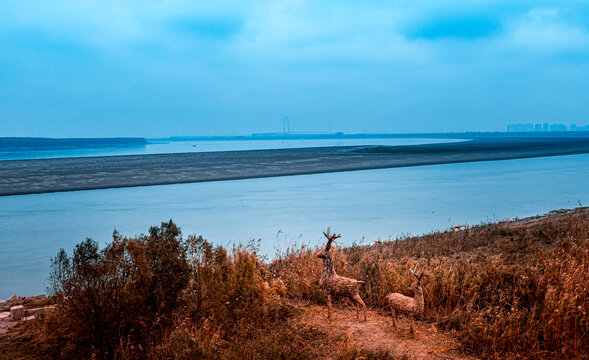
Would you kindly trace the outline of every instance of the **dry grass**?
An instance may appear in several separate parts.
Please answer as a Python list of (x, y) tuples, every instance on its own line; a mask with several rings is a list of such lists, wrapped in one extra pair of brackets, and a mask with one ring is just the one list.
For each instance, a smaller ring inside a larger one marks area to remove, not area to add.
[[(438, 233), (405, 239), (369, 247), (357, 247), (335, 250), (337, 273), (366, 281), (361, 294), (368, 306), (384, 308), (383, 299), (388, 292), (405, 292), (413, 280), (408, 269), (418, 263), (425, 272), (423, 282), (426, 295), (426, 308), (421, 320), (433, 323), (445, 330), (456, 330), (465, 351), (496, 358), (517, 357), (533, 359), (540, 358), (583, 358), (589, 351), (589, 289), (589, 210), (585, 208), (566, 213), (555, 213), (544, 218), (508, 223), (483, 225), (462, 231)], [(289, 296), (324, 304), (313, 280), (318, 279), (319, 260), (314, 258), (314, 249), (301, 248), (290, 252), (270, 265), (270, 269), (288, 286)]]
[(328, 348), (325, 352), (331, 354), (338, 354), (337, 356), (349, 357), (362, 352), (383, 355), (387, 353), (390, 358), (433, 359), (471, 359), (459, 352), (459, 343), (448, 334), (438, 330), (430, 324), (419, 322), (414, 325), (414, 332), (410, 331), (412, 321), (408, 318), (399, 318), (399, 329), (394, 328), (391, 317), (381, 310), (369, 310), (366, 322), (357, 320), (354, 306), (340, 306), (333, 309), (331, 321), (327, 321), (327, 310), (324, 306), (301, 303), (297, 306), (303, 310), (293, 319), (300, 326), (307, 326), (327, 334), (333, 348)]
[[(20, 328), (0, 340), (0, 358), (89, 358), (93, 356), (122, 359), (146, 358), (151, 359), (268, 359), (355, 358), (378, 359), (395, 358), (389, 352), (361, 347), (345, 347), (345, 338), (333, 338), (329, 328), (303, 326), (298, 315), (302, 310), (297, 301), (323, 306), (326, 302), (318, 286), (321, 268), (316, 249), (305, 247), (290, 249), (270, 263), (265, 263), (256, 253), (255, 247), (240, 247), (229, 250), (213, 246), (202, 238), (190, 237), (184, 241), (175, 235), (177, 253), (172, 256), (163, 245), (148, 238), (125, 239), (117, 235), (113, 244), (88, 258), (100, 267), (82, 267), (80, 271), (95, 271), (96, 283), (88, 283), (85, 276), (63, 278), (79, 280), (87, 288), (81, 293), (75, 282), (69, 297), (62, 298), (56, 313)], [(586, 358), (589, 350), (589, 209), (585, 208), (524, 221), (483, 225), (461, 231), (430, 234), (367, 247), (333, 248), (334, 265), (338, 274), (365, 281), (360, 294), (372, 310), (386, 314), (384, 299), (388, 292), (406, 292), (413, 279), (408, 269), (417, 264), (424, 270), (425, 313), (418, 318), (420, 326), (454, 333), (462, 351), (488, 358)], [(89, 302), (77, 297), (91, 295), (93, 301), (107, 311), (111, 306), (105, 297), (116, 291), (124, 296), (115, 309), (123, 311), (105, 323), (91, 323), (89, 327), (79, 322), (88, 314), (73, 314), (76, 309), (63, 304), (88, 306)], [(166, 288), (158, 277), (162, 264), (178, 264), (184, 283), (182, 291)], [(92, 332), (111, 331), (117, 329), (105, 351), (99, 341), (90, 341)], [(147, 300), (149, 309), (140, 308)], [(145, 246), (152, 249), (143, 256)], [(149, 274), (148, 284), (142, 274)]]

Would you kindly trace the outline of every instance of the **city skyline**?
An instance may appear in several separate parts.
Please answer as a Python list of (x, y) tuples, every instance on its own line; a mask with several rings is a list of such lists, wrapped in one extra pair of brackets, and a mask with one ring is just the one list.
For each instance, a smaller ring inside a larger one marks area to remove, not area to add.
[(577, 125), (576, 123), (572, 123), (568, 125), (560, 123), (519, 123), (515, 124), (507, 124), (507, 132), (551, 132), (574, 131), (589, 131), (589, 125)]

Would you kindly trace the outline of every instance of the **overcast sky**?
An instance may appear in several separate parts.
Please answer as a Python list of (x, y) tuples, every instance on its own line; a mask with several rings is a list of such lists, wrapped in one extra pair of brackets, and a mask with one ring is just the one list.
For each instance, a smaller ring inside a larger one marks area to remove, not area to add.
[(389, 1), (149, 1), (119, 1), (1, 0), (0, 5), (0, 136), (37, 136), (60, 137), (214, 135), (282, 131), (282, 116), (289, 116), (292, 132), (342, 131), (347, 132), (503, 131), (507, 123), (536, 122), (589, 124), (589, 1), (443, 1), (421, 0)]

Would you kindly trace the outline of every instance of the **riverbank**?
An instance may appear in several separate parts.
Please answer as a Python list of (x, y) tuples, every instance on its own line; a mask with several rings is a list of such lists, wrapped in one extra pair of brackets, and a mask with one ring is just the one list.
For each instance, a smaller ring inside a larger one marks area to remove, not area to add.
[(466, 162), (488, 161), (589, 153), (589, 138), (552, 138), (485, 138), (456, 143), (450, 143), (404, 146), (359, 146), (218, 152), (145, 155), (0, 161), (0, 196), (67, 191), (214, 181), (310, 174)]
[(146, 138), (118, 137), (120, 138), (50, 138), (28, 137), (0, 137), (0, 153), (5, 152), (32, 151), (47, 151), (52, 150), (83, 149), (121, 147), (137, 147), (147, 145)]
[[(415, 358), (420, 359), (519, 358), (535, 359), (581, 358), (588, 353), (589, 291), (585, 286), (589, 281), (589, 208), (550, 211), (546, 215), (454, 229), (449, 231), (367, 245), (332, 249), (337, 274), (364, 281), (359, 293), (369, 308), (367, 322), (357, 322), (353, 308), (346, 301), (335, 299), (334, 319), (328, 323), (324, 296), (318, 286), (322, 261), (316, 257), (318, 248), (299, 247), (288, 250), (270, 263), (264, 262), (252, 248), (223, 249), (198, 238), (186, 240), (189, 269), (180, 265), (163, 283), (158, 280), (160, 275), (143, 257), (133, 260), (148, 241), (152, 250), (145, 256), (161, 256), (160, 264), (183, 264), (184, 255), (168, 249), (157, 255), (158, 238), (166, 239), (165, 244), (184, 244), (172, 222), (150, 229), (150, 238), (121, 238), (94, 257), (92, 243), (87, 241), (78, 246), (78, 258), (84, 277), (63, 267), (54, 277), (69, 295), (54, 299), (58, 306), (54, 313), (24, 324), (0, 339), (0, 358), (55, 358), (103, 356), (116, 353), (127, 359), (142, 358), (291, 358), (354, 359), (358, 357), (385, 359)], [(416, 265), (423, 271), (424, 311), (416, 316), (413, 331), (410, 317), (402, 317), (398, 329), (393, 328), (385, 298), (389, 291), (412, 296), (408, 289), (413, 280), (410, 271)], [(174, 305), (166, 300), (166, 306), (144, 307), (147, 300), (157, 305), (171, 285), (175, 285)], [(117, 260), (112, 255), (131, 249), (127, 258)], [(140, 327), (148, 321), (152, 317), (159, 319), (155, 327)], [(186, 288), (175, 286), (184, 278)], [(101, 314), (99, 323), (92, 314)], [(121, 266), (129, 271), (116, 272)], [(90, 259), (86, 265), (81, 255)], [(63, 255), (61, 264), (68, 263)]]

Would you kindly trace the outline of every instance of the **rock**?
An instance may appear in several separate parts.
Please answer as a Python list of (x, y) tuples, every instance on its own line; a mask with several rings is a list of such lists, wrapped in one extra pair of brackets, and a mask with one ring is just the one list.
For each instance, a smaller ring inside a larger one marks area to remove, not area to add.
[(17, 321), (22, 319), (25, 315), (25, 310), (24, 306), (20, 305), (18, 305), (10, 308), (11, 317), (13, 321)]
[(37, 308), (27, 309), (26, 310), (26, 315), (29, 316), (40, 314), (44, 314), (48, 312), (48, 311), (52, 311), (54, 310), (56, 306), (54, 305), (51, 305), (47, 306)]
[(0, 310), (3, 310), (10, 307), (10, 306), (15, 304), (18, 300), (18, 297), (15, 295), (14, 295), (8, 299), (9, 300), (0, 301)]
[(14, 295), (7, 300), (0, 300), (0, 311), (8, 308), (15, 305), (21, 304), (24, 302), (33, 302), (40, 301), (48, 298), (47, 297), (46, 295), (26, 296), (20, 296)]
[(19, 300), (26, 301), (38, 301), (46, 299), (48, 297), (45, 295), (37, 295), (35, 296), (26, 296), (21, 298), (20, 296), (19, 299)]
[(18, 321), (14, 321), (11, 319), (11, 315), (9, 311), (5, 311), (0, 313), (0, 337), (8, 332), (8, 331), (19, 323)]

